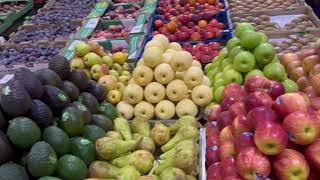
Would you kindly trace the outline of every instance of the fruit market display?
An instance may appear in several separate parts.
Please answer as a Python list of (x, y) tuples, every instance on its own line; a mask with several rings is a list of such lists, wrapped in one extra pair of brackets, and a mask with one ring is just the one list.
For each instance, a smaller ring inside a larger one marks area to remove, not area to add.
[[(120, 113), (123, 116), (128, 119), (139, 116), (145, 117), (147, 119), (171, 119), (175, 117), (181, 117), (186, 115), (197, 116), (199, 112), (199, 107), (205, 107), (211, 100), (213, 95), (211, 89), (208, 85), (209, 81), (202, 71), (200, 63), (193, 61), (192, 55), (188, 51), (183, 51), (181, 46), (177, 43), (169, 43), (169, 40), (163, 35), (156, 35), (153, 39), (146, 44), (144, 52), (136, 67), (132, 73), (132, 77), (129, 81), (122, 94), (117, 101), (113, 101), (113, 98), (108, 100), (112, 102), (118, 103), (117, 108)], [(114, 91), (116, 90), (110, 90), (109, 94)], [(119, 103), (120, 99), (124, 100)]]
[(15, 12), (22, 10), (25, 6), (25, 3), (23, 2), (16, 1), (18, 2), (4, 2), (0, 3), (0, 15), (5, 15)]
[(125, 28), (123, 25), (119, 24), (120, 25), (112, 25), (108, 26), (108, 28), (104, 30), (100, 29), (96, 29), (91, 36), (90, 40), (102, 40), (118, 38), (125, 38), (129, 37), (129, 34), (132, 29), (132, 27)]
[(130, 7), (126, 8), (125, 7), (120, 5), (118, 6), (110, 7), (114, 9), (111, 11), (106, 12), (102, 17), (102, 19), (109, 20), (113, 20), (130, 19), (135, 19), (139, 14), (142, 8), (140, 5), (136, 4), (132, 4)]
[(225, 24), (218, 21), (215, 17), (220, 11), (224, 6), (222, 3), (215, 1), (179, 1), (179, 5), (173, 1), (159, 1), (156, 11), (159, 15), (155, 17), (152, 34), (155, 35), (160, 33), (165, 35), (169, 38), (170, 42), (182, 41), (186, 41), (190, 40), (194, 41), (210, 39), (220, 36), (222, 30), (226, 29)]

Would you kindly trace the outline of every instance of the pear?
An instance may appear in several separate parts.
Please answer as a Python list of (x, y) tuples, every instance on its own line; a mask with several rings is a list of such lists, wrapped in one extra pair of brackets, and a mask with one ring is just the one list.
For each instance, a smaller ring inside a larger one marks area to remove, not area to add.
[(199, 151), (199, 147), (197, 143), (193, 140), (184, 140), (180, 142), (175, 146), (175, 147), (168, 151), (162, 154), (161, 154), (159, 158), (162, 159), (166, 159), (173, 158), (176, 152), (184, 149), (193, 149), (198, 155)]
[(171, 149), (178, 143), (183, 140), (189, 140), (187, 139), (197, 140), (199, 137), (199, 133), (197, 128), (193, 126), (187, 125), (189, 126), (182, 126), (178, 131), (173, 138), (169, 140), (166, 144), (161, 147), (162, 152), (165, 152)]
[(186, 179), (186, 175), (184, 171), (178, 168), (171, 167), (167, 168), (164, 172), (163, 170), (163, 173), (161, 173), (160, 178), (162, 180), (177, 180), (179, 179), (184, 180)]
[(127, 166), (125, 167), (120, 170), (120, 175), (116, 178), (119, 180), (136, 180), (142, 175), (132, 166)]
[(112, 164), (118, 167), (124, 167), (129, 165), (133, 166), (142, 174), (146, 174), (152, 169), (154, 161), (154, 156), (148, 151), (142, 150), (138, 150), (128, 155), (122, 156), (112, 160), (111, 163)]
[(158, 176), (154, 175), (144, 175), (146, 176), (141, 176), (137, 179), (140, 180), (160, 180), (160, 178)]
[(163, 124), (159, 122), (157, 122), (153, 128), (150, 133), (150, 137), (152, 138), (154, 142), (157, 146), (161, 146), (167, 143), (170, 139), (170, 132), (168, 127)]
[(119, 132), (123, 136), (124, 140), (131, 140), (133, 139), (129, 123), (126, 119), (119, 117), (121, 118), (118, 118), (114, 119), (113, 124), (114, 122), (114, 129)]
[(109, 131), (104, 135), (107, 137), (115, 138), (121, 140), (123, 140), (123, 138), (120, 132), (114, 131)]
[(89, 177), (92, 178), (112, 178), (116, 178), (119, 174), (120, 168), (117, 167), (107, 162), (103, 161), (95, 161), (91, 163), (89, 167)]
[[(155, 152), (155, 144), (153, 140), (152, 139), (152, 138), (135, 133), (133, 136), (134, 136), (134, 139), (138, 141), (138, 143), (136, 149), (137, 150), (145, 150), (150, 152), (153, 153)], [(141, 140), (138, 139), (141, 138)]]
[(183, 116), (180, 118), (173, 124), (169, 126), (170, 133), (173, 135), (174, 134), (177, 132), (179, 128), (185, 125), (192, 125), (190, 126), (198, 127), (198, 123), (195, 117), (194, 116), (186, 115), (188, 116)]
[(189, 175), (187, 175), (186, 178), (186, 180), (197, 180), (197, 178), (193, 176)]
[(138, 133), (144, 136), (149, 136), (150, 134), (150, 124), (148, 119), (146, 119), (139, 117), (135, 117), (132, 122), (131, 124), (131, 128), (134, 133)]
[(104, 138), (99, 138), (96, 142), (96, 150), (99, 156), (104, 159), (107, 160), (113, 159), (119, 157), (123, 154), (128, 152), (136, 148), (137, 143), (138, 142), (133, 140), (125, 141), (114, 138), (108, 137), (102, 137)]

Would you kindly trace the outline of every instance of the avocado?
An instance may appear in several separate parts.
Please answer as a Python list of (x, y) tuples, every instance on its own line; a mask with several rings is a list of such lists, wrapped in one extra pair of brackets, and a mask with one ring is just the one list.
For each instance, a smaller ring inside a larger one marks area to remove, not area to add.
[(15, 117), (22, 115), (23, 115), (27, 112), (31, 105), (31, 98), (27, 91), (25, 89), (19, 82), (15, 81), (11, 82), (6, 85), (1, 89), (0, 102), (1, 107), (4, 112), (8, 115)]
[(113, 120), (118, 117), (118, 113), (117, 110), (112, 104), (105, 101), (101, 103), (99, 109), (99, 113), (104, 115), (110, 119)]
[(81, 134), (85, 123), (83, 118), (81, 117), (81, 113), (77, 108), (70, 106), (66, 108), (62, 111), (61, 117), (58, 123), (60, 128), (62, 129), (71, 137), (77, 136)]
[(48, 67), (59, 75), (62, 80), (68, 79), (70, 77), (71, 71), (70, 65), (69, 62), (64, 56), (60, 55), (55, 55), (49, 62), (49, 63)]
[(66, 93), (62, 90), (54, 86), (50, 85), (45, 85), (44, 88), (44, 102), (50, 106), (52, 108), (56, 110), (60, 110), (66, 107), (70, 103), (70, 99)]
[(105, 130), (105, 131), (109, 131), (113, 130), (113, 124), (112, 120), (111, 120), (107, 117), (101, 114), (94, 114), (91, 116), (91, 120), (90, 124), (95, 125)]
[(100, 138), (105, 136), (105, 130), (100, 127), (99, 127), (95, 125), (86, 125), (83, 129), (82, 136), (88, 139), (94, 143), (96, 142), (96, 140)]
[(72, 101), (74, 101), (78, 99), (80, 92), (78, 88), (73, 83), (69, 81), (65, 81), (63, 82), (63, 86), (62, 90), (69, 96)]
[(76, 137), (71, 139), (71, 153), (76, 156), (82, 159), (86, 164), (86, 165), (90, 165), (91, 162), (95, 160), (95, 145), (89, 140), (85, 138), (81, 137)]
[(2, 164), (9, 161), (14, 159), (15, 158), (15, 154), (14, 150), (7, 137), (1, 130), (0, 132), (0, 164)]
[(34, 121), (26, 117), (17, 117), (9, 122), (9, 126), (7, 131), (7, 135), (12, 143), (17, 147), (20, 148), (29, 148), (35, 143), (41, 139), (41, 131), (40, 129)]
[(91, 120), (91, 113), (89, 109), (83, 104), (78, 101), (76, 101), (74, 102), (70, 105), (78, 109), (81, 113), (81, 115), (85, 123), (89, 123)]
[(103, 102), (101, 101), (105, 100), (105, 98), (107, 93), (104, 87), (95, 81), (91, 80), (90, 79), (89, 84), (87, 91), (93, 95), (99, 102)]
[(83, 104), (89, 109), (91, 113), (97, 113), (99, 108), (99, 103), (95, 97), (91, 94), (86, 92), (82, 92), (79, 96), (78, 100)]
[(81, 92), (85, 91), (88, 88), (89, 80), (88, 76), (86, 75), (84, 71), (80, 70), (73, 70), (71, 73), (71, 75), (69, 80), (77, 86)]
[(30, 173), (33, 177), (37, 177), (48, 176), (54, 173), (57, 163), (57, 156), (55, 152), (51, 146), (47, 143), (44, 141), (40, 141), (33, 145), (28, 155), (27, 164), (28, 169)]
[(7, 127), (8, 123), (8, 122), (3, 114), (2, 110), (0, 108), (0, 129), (5, 129)]
[(12, 162), (8, 162), (0, 166), (0, 179), (3, 180), (29, 180), (28, 174), (27, 173), (24, 167), (20, 165), (16, 164)]
[(28, 69), (26, 68), (19, 68), (15, 73), (15, 80), (16, 80), (21, 84), (22, 84), (29, 94), (33, 99), (41, 99), (42, 96), (44, 91), (43, 88), (41, 81), (39, 80), (35, 74)]
[(38, 179), (39, 180), (63, 180), (57, 177), (49, 176), (45, 176)]
[(68, 154), (59, 158), (58, 163), (58, 165), (56, 171), (57, 176), (64, 180), (84, 180), (87, 174), (87, 168), (85, 163), (79, 158), (73, 155)]
[(42, 135), (43, 140), (50, 144), (53, 149), (54, 149), (58, 156), (61, 156), (70, 152), (70, 142), (69, 137), (63, 130), (58, 127), (54, 126), (49, 126), (51, 127), (47, 127), (43, 132), (43, 137)]
[(35, 72), (35, 73), (39, 80), (41, 81), (42, 85), (51, 85), (60, 88), (62, 88), (63, 83), (61, 79), (57, 73), (49, 69), (41, 69), (36, 71)]
[(37, 123), (39, 127), (44, 128), (53, 124), (54, 122), (54, 117), (52, 112), (50, 108), (45, 103), (40, 100), (33, 100), (31, 104), (31, 106), (28, 112), (28, 116), (32, 119)]

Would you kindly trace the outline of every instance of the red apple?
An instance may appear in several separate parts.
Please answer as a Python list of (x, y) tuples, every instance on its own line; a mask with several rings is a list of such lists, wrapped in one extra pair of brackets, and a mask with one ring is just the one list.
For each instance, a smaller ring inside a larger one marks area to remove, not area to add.
[(238, 137), (241, 133), (249, 131), (252, 131), (253, 129), (252, 123), (245, 117), (247, 116), (241, 115), (239, 116), (237, 116), (233, 121), (231, 125), (231, 128), (233, 136)]
[(266, 92), (260, 91), (256, 91), (251, 93), (246, 97), (245, 101), (246, 109), (249, 111), (254, 108), (257, 107), (261, 106), (272, 107), (273, 101), (273, 100)]
[(228, 158), (224, 158), (221, 162), (221, 167), (220, 171), (223, 178), (231, 176), (237, 176), (237, 172), (235, 164), (235, 158), (233, 157), (226, 157)]
[(303, 155), (299, 152), (291, 149), (285, 149), (283, 152), (276, 156), (272, 163), (276, 175), (278, 179), (282, 180), (295, 179), (307, 179), (309, 175), (310, 169), (308, 164), (306, 160)]
[(244, 86), (245, 90), (250, 93), (258, 90), (264, 90), (268, 89), (270, 85), (270, 81), (266, 78), (262, 76), (253, 76), (249, 78), (245, 81)]
[(209, 133), (207, 137), (206, 135), (206, 143), (207, 147), (211, 147), (219, 144), (219, 133), (217, 132), (211, 132), (210, 135)]
[(228, 98), (224, 98), (221, 103), (221, 109), (222, 111), (226, 111), (229, 110), (229, 109), (231, 106), (232, 105), (237, 102), (238, 102), (236, 98), (230, 97), (226, 97)]
[(242, 150), (248, 147), (256, 147), (253, 139), (253, 134), (250, 132), (243, 132), (245, 133), (241, 133), (235, 140), (235, 148), (237, 153), (238, 153)]
[(310, 102), (309, 102), (307, 97), (301, 93), (288, 93), (278, 97), (273, 105), (273, 109), (281, 116), (284, 117), (289, 114), (296, 111), (306, 111), (308, 110), (310, 106)]
[(254, 141), (257, 147), (263, 154), (268, 155), (276, 155), (283, 151), (286, 147), (288, 142), (288, 136), (286, 132), (282, 126), (276, 123), (272, 122), (265, 121), (265, 122), (258, 123), (254, 134)]
[(163, 26), (164, 24), (162, 20), (158, 19), (154, 21), (154, 26), (157, 28), (159, 28)]
[(246, 93), (242, 87), (237, 83), (232, 83), (225, 86), (225, 87), (222, 93), (222, 99), (224, 99), (230, 97), (231, 97), (237, 100), (238, 101), (239, 101), (243, 100), (246, 95)]
[(319, 171), (320, 169), (320, 139), (318, 139), (311, 144), (305, 149), (305, 157), (310, 165), (312, 167)]
[(222, 160), (226, 158), (232, 157), (236, 155), (235, 146), (233, 141), (224, 141), (220, 143), (219, 150), (219, 156), (220, 160)]
[(312, 77), (309, 78), (311, 78), (310, 81), (311, 84), (315, 91), (319, 94), (320, 94), (320, 74), (318, 74)]
[(296, 111), (292, 113), (291, 113), (284, 118), (283, 125), (284, 129), (290, 134), (290, 140), (299, 145), (305, 145), (310, 144), (319, 137), (320, 133), (320, 122), (316, 115), (308, 112), (302, 111)]
[(222, 111), (218, 117), (217, 121), (217, 125), (220, 130), (229, 125), (231, 125), (232, 122), (235, 116), (229, 111), (223, 111), (223, 113)]
[(271, 108), (263, 106), (258, 107), (254, 108), (248, 113), (247, 118), (252, 124), (253, 128), (255, 128), (258, 123), (261, 122), (269, 121), (272, 122), (277, 122), (278, 118), (278, 116), (275, 111), (274, 112)]
[(234, 137), (231, 130), (231, 126), (226, 126), (228, 127), (223, 128), (220, 133), (219, 136), (219, 140), (220, 144), (222, 142), (230, 141), (234, 141), (235, 138)]
[(216, 121), (219, 116), (221, 112), (221, 106), (218, 104), (216, 104), (212, 106), (209, 111), (207, 116), (207, 120), (210, 121)]
[(317, 97), (317, 93), (313, 87), (311, 86), (309, 86), (304, 89), (303, 90), (304, 94), (305, 92), (306, 94), (309, 98)]
[(206, 166), (209, 166), (215, 163), (220, 161), (219, 156), (219, 146), (217, 145), (209, 147), (206, 148)]
[(275, 81), (270, 81), (270, 85), (269, 88), (268, 93), (274, 100), (281, 95), (283, 95), (285, 93), (285, 89), (283, 84), (279, 82)]
[(223, 178), (220, 172), (221, 168), (221, 164), (220, 162), (216, 162), (218, 163), (211, 164), (207, 170), (207, 180), (223, 180)]
[(254, 180), (258, 177), (262, 179), (266, 179), (268, 176), (271, 170), (270, 163), (267, 157), (259, 152), (256, 148), (252, 147), (248, 147), (240, 152), (237, 157), (236, 160), (236, 165), (237, 171), (243, 179)]
[(306, 76), (306, 72), (305, 74), (303, 67), (298, 67), (294, 68), (291, 72), (289, 69), (289, 76), (292, 80), (297, 81), (300, 77), (305, 76)]
[(234, 115), (232, 116), (245, 115), (247, 114), (247, 112), (245, 106), (246, 105), (242, 102), (237, 102), (233, 104), (229, 107), (229, 111)]
[(209, 122), (208, 122), (206, 126), (206, 136), (210, 135), (211, 134), (220, 133), (220, 132), (217, 126), (217, 122), (213, 121)]
[(229, 177), (224, 177), (224, 179), (222, 180), (243, 180), (238, 176), (227, 176)]

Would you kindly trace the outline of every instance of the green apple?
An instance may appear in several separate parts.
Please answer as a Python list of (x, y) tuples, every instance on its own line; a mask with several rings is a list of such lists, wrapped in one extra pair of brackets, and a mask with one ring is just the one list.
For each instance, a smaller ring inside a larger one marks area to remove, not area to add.
[(82, 69), (86, 67), (85, 66), (83, 59), (78, 57), (73, 58), (70, 62), (70, 66), (72, 70), (78, 69)]
[[(214, 78), (213, 82), (217, 82), (216, 81), (223, 78), (223, 74), (224, 73), (220, 72), (219, 73), (218, 72)], [(210, 78), (210, 80), (211, 80), (211, 79)]]
[(254, 31), (250, 30), (246, 30), (241, 33), (240, 41), (241, 45), (241, 46), (248, 50), (254, 50), (261, 42), (262, 38), (260, 34)]
[(227, 57), (228, 56), (228, 52), (227, 48), (223, 48), (220, 52), (219, 54), (219, 58), (222, 58), (223, 59)]
[(276, 62), (280, 63), (280, 61), (276, 55), (275, 57), (272, 61), (272, 62)]
[(205, 66), (204, 70), (205, 72), (206, 75), (213, 67), (213, 63), (209, 63), (206, 65)]
[(234, 83), (242, 84), (243, 80), (242, 74), (239, 72), (233, 69), (225, 71), (223, 73), (224, 86), (225, 85), (235, 82)]
[(129, 69), (129, 64), (126, 62), (124, 62), (123, 66), (122, 64), (122, 68), (124, 71), (128, 71)]
[(107, 65), (105, 64), (96, 64), (92, 66), (90, 70), (91, 76), (93, 79), (98, 80), (99, 80), (99, 78), (103, 76), (108, 74), (109, 69)]
[(255, 69), (251, 71), (246, 74), (245, 79), (246, 81), (249, 77), (256, 76), (263, 76), (264, 78), (264, 75), (262, 71), (257, 69)]
[(221, 68), (224, 69), (226, 66), (231, 65), (232, 65), (232, 59), (231, 58), (227, 58), (223, 60), (221, 64)]
[(212, 61), (212, 66), (215, 67), (220, 67), (221, 63), (220, 61), (214, 61), (213, 63)]
[(228, 57), (232, 59), (233, 60), (236, 55), (242, 51), (244, 51), (244, 49), (240, 46), (236, 46), (233, 48), (232, 49), (230, 52)]
[(215, 77), (217, 73), (221, 72), (221, 69), (218, 67), (213, 68), (211, 71), (210, 70), (207, 74), (207, 77), (211, 80), (215, 78), (213, 77)]
[(224, 89), (224, 86), (221, 86), (215, 90), (214, 93), (214, 98), (215, 102), (220, 103), (222, 99), (222, 93)]
[(285, 89), (285, 93), (291, 93), (298, 92), (299, 88), (296, 82), (295, 82), (290, 79), (287, 79), (282, 82), (282, 83)]
[(230, 63), (230, 65), (228, 65), (225, 67), (224, 67), (223, 71), (225, 71), (233, 69), (233, 67)]
[(217, 56), (213, 58), (212, 61), (213, 62), (217, 61), (219, 57), (220, 56)]
[(91, 67), (96, 64), (101, 64), (102, 62), (102, 58), (95, 53), (91, 52), (87, 54), (84, 57), (84, 62), (87, 67)]
[(239, 23), (236, 27), (235, 32), (236, 37), (240, 37), (243, 31), (247, 30), (251, 30), (254, 31), (255, 29), (250, 23), (244, 22), (243, 23)]
[(109, 70), (109, 75), (113, 75), (111, 76), (116, 77), (117, 80), (119, 77), (119, 73), (115, 70)]
[(233, 68), (238, 71), (241, 72), (245, 73), (250, 71), (254, 69), (255, 67), (255, 58), (252, 53), (251, 53), (248, 51), (242, 51), (237, 54), (233, 60)]
[(221, 86), (224, 86), (225, 84), (224, 80), (222, 79), (217, 79), (219, 80), (215, 81), (213, 85), (214, 89), (216, 89)]
[(256, 63), (261, 66), (261, 65), (265, 65), (271, 62), (276, 56), (276, 52), (274, 46), (269, 43), (263, 43), (256, 47), (254, 51), (254, 55), (256, 60)]
[(119, 77), (119, 81), (126, 85), (127, 85), (130, 79), (130, 78), (131, 77), (122, 75)]
[(90, 46), (87, 44), (83, 42), (79, 42), (81, 43), (76, 44), (74, 48), (74, 49), (76, 56), (81, 57), (85, 56), (86, 54), (90, 52)]
[(102, 59), (102, 63), (105, 64), (106, 64), (110, 66), (113, 64), (113, 59), (109, 56), (103, 56)]
[(239, 46), (240, 44), (240, 40), (236, 37), (235, 37), (231, 39), (227, 42), (226, 46), (229, 53), (230, 53), (230, 52), (235, 46)]
[(261, 38), (261, 43), (267, 43), (268, 42), (268, 38), (267, 35), (261, 32), (257, 32), (260, 34)]
[(123, 70), (121, 65), (117, 63), (114, 63), (111, 67), (111, 69), (117, 71), (120, 75)]
[(264, 74), (268, 79), (278, 81), (282, 81), (286, 79), (287, 77), (285, 70), (285, 69), (282, 64), (281, 64), (277, 62), (273, 62), (266, 65), (263, 70)]

